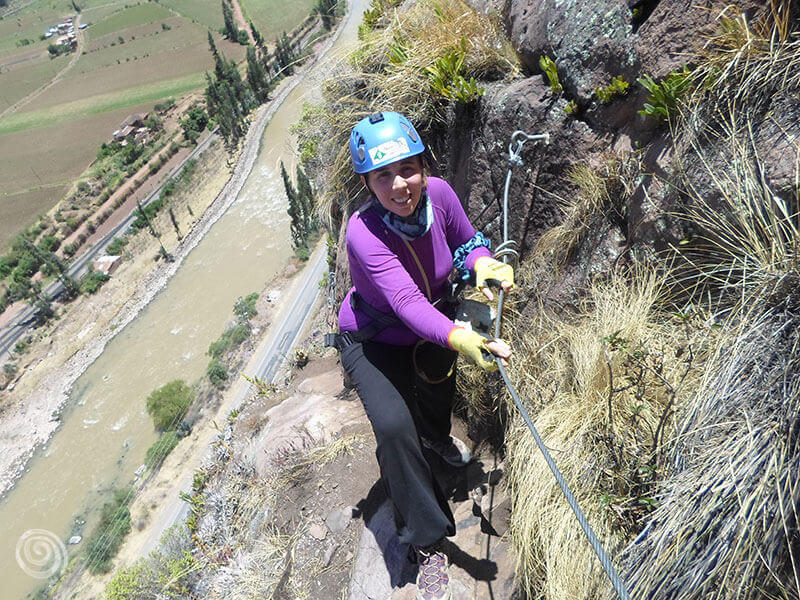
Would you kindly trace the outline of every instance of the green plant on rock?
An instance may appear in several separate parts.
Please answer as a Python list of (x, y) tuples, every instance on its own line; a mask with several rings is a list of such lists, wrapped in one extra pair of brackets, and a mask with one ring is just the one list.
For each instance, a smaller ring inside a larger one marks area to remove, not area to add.
[(425, 69), (431, 89), (436, 94), (449, 100), (464, 103), (472, 102), (483, 94), (484, 88), (480, 87), (473, 76), (468, 81), (464, 76), (464, 61), (467, 55), (466, 39), (462, 37), (458, 48), (446, 53)]
[(551, 58), (546, 55), (541, 55), (539, 61), (539, 65), (547, 77), (551, 90), (556, 94), (562, 93), (563, 87), (560, 83), (556, 64)]
[(617, 76), (612, 79), (610, 84), (604, 87), (600, 86), (595, 89), (595, 93), (599, 100), (605, 103), (611, 102), (615, 96), (622, 96), (627, 95), (629, 84), (622, 76)]
[(388, 56), (390, 63), (397, 65), (405, 63), (409, 57), (409, 53), (412, 49), (409, 40), (399, 35), (395, 35), (393, 42), (388, 47)]
[(650, 92), (642, 110), (638, 111), (642, 115), (665, 121), (669, 119), (677, 111), (679, 102), (692, 88), (694, 83), (692, 73), (686, 65), (681, 69), (670, 72), (660, 84), (647, 74), (636, 80)]
[(564, 108), (565, 113), (570, 116), (574, 116), (578, 112), (579, 108), (578, 104), (572, 99)]

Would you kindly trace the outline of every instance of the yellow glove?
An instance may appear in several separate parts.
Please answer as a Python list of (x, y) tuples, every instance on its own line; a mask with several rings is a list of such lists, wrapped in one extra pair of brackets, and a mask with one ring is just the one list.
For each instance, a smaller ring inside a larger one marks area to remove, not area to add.
[(499, 285), (506, 291), (510, 290), (514, 285), (514, 273), (511, 265), (505, 264), (490, 257), (483, 256), (477, 259), (474, 265), (474, 269), (476, 277), (476, 287), (480, 288), (491, 301), (491, 292), (487, 293), (489, 284)]
[[(448, 336), (448, 342), (451, 348), (468, 357), (479, 366), (486, 371), (493, 371), (497, 370), (497, 366), (491, 354), (486, 345), (488, 340), (476, 332), (460, 327), (454, 327), (450, 332)], [(484, 356), (482, 350), (488, 354), (488, 357)]]

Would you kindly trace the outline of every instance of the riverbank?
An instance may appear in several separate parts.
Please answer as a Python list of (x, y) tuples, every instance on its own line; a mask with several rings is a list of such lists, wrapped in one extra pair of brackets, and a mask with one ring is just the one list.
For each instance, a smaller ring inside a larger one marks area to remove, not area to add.
[[(194, 213), (203, 215), (196, 223), (186, 223), (185, 231), (192, 229), (181, 241), (173, 238), (174, 234), (165, 235), (165, 244), (174, 243), (173, 262), (152, 264), (150, 257), (156, 254), (157, 243), (146, 235), (140, 235), (136, 243), (144, 247), (135, 249), (137, 258), (119, 270), (111, 281), (96, 296), (83, 299), (65, 308), (59, 320), (50, 325), (45, 338), (35, 344), (28, 355), (27, 373), (18, 386), (0, 396), (0, 492), (5, 494), (24, 471), (27, 463), (37, 450), (44, 446), (60, 425), (59, 415), (66, 405), (71, 388), (84, 371), (99, 357), (110, 340), (136, 318), (176, 272), (185, 258), (233, 203), (247, 178), (258, 155), (262, 133), (270, 119), (312, 64), (326, 53), (338, 36), (338, 31), (315, 47), (315, 58), (293, 77), (286, 80), (278, 87), (274, 100), (256, 110), (232, 174), (225, 164), (227, 157), (219, 156), (215, 167), (217, 175), (208, 177), (202, 190), (195, 190), (187, 202)], [(167, 224), (161, 230), (167, 232), (172, 228)]]

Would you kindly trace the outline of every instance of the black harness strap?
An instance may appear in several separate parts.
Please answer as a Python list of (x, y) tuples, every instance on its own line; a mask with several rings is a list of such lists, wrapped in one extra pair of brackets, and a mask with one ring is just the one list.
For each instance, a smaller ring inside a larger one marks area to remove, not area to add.
[(364, 328), (357, 331), (350, 331), (342, 333), (327, 333), (324, 338), (324, 343), (326, 347), (334, 347), (340, 351), (352, 344), (363, 342), (369, 340), (386, 328), (401, 322), (400, 319), (393, 314), (383, 313), (377, 310), (369, 304), (354, 290), (350, 296), (350, 304), (354, 311), (359, 310), (369, 316), (372, 322)]

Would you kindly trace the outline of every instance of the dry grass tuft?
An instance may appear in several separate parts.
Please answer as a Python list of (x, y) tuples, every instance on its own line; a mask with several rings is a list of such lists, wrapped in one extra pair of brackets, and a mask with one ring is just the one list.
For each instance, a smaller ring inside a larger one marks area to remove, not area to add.
[(292, 567), (294, 548), (297, 542), (305, 532), (304, 528), (298, 527), (290, 534), (281, 533), (271, 524), (265, 524), (258, 533), (256, 540), (247, 553), (238, 554), (216, 579), (211, 597), (227, 600), (249, 600), (253, 598), (273, 598), (280, 589), (287, 584)]
[(318, 181), (325, 181), (325, 196), (318, 201), (318, 212), (330, 230), (361, 190), (360, 182), (353, 175), (349, 160), (348, 141), (353, 126), (362, 118), (379, 110), (393, 110), (403, 113), (422, 131), (435, 122), (444, 120), (448, 102), (432, 86), (430, 68), (436, 69), (439, 60), (452, 53), (464, 53), (460, 73), (467, 79), (474, 77), (482, 80), (516, 76), (519, 72), (518, 60), (499, 23), (477, 12), (461, 0), (423, 0), (391, 11), (387, 27), (367, 32), (347, 64), (332, 66), (330, 72), (334, 75), (323, 84), (323, 106), (306, 106), (297, 131), (300, 140), (301, 160)]
[[(697, 234), (694, 240), (677, 250), (684, 263), (676, 274), (677, 285), (694, 297), (713, 296), (725, 303), (743, 307), (785, 278), (796, 278), (800, 272), (800, 145), (797, 141), (797, 123), (787, 123), (780, 103), (795, 104), (800, 90), (800, 40), (795, 39), (754, 53), (728, 55), (726, 63), (710, 62), (698, 70), (698, 79), (703, 82), (681, 115), (680, 139), (686, 140), (685, 166), (678, 182), (686, 199), (687, 210), (680, 216)], [(772, 150), (760, 138), (767, 129), (774, 132), (769, 144), (784, 143), (788, 149), (782, 156), (770, 155), (770, 161), (787, 160), (795, 165), (793, 190), (776, 190), (769, 177), (770, 170), (764, 155)]]
[(697, 598), (733, 598), (742, 599), (800, 597), (800, 547), (797, 536), (800, 495), (800, 319), (797, 314), (778, 311), (761, 316), (753, 314), (723, 340), (690, 409), (683, 415), (673, 459), (676, 473), (663, 488), (661, 506), (653, 513), (646, 537), (627, 551), (626, 564), (633, 597), (685, 600)]
[(346, 454), (352, 455), (356, 447), (366, 441), (366, 436), (355, 434), (349, 434), (336, 439), (328, 444), (317, 446), (305, 451), (298, 452), (288, 459), (285, 467), (277, 474), (274, 486), (275, 491), (284, 487), (298, 483), (308, 479), (313, 468), (331, 463), (339, 457)]
[(625, 211), (626, 201), (634, 191), (637, 176), (641, 169), (638, 153), (632, 153), (622, 157), (610, 154), (601, 158), (598, 167), (580, 163), (570, 168), (567, 177), (578, 189), (571, 199), (562, 199), (561, 204), (563, 219), (561, 223), (543, 234), (537, 242), (535, 252), (541, 257), (558, 266), (564, 266), (570, 259), (577, 246), (601, 219), (620, 224), (624, 223), (627, 217)]
[[(539, 310), (534, 322), (513, 323), (511, 335), (515, 352), (512, 378), (522, 399), (527, 399), (537, 427), (599, 536), (613, 549), (626, 541), (636, 530), (639, 522), (654, 506), (653, 489), (663, 472), (665, 451), (674, 432), (674, 411), (686, 400), (699, 379), (696, 363), (704, 352), (709, 333), (697, 315), (666, 316), (659, 311), (664, 281), (655, 271), (643, 271), (627, 277), (615, 276), (609, 281), (595, 283), (577, 313), (559, 316)], [(518, 574), (526, 590), (543, 589), (545, 598), (595, 597), (607, 584), (592, 552), (526, 426), (517, 418), (508, 436), (509, 480), (514, 500), (510, 534), (518, 557)]]

